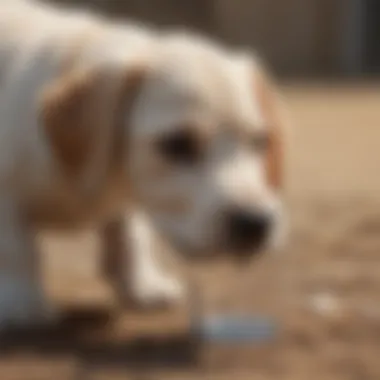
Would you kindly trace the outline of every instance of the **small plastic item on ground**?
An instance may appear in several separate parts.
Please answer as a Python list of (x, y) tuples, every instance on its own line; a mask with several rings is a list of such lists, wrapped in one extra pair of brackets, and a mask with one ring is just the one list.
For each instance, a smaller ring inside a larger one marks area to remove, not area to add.
[(267, 315), (258, 313), (253, 313), (245, 311), (225, 311), (211, 312), (206, 310), (202, 297), (202, 292), (193, 281), (191, 288), (192, 289), (191, 296), (191, 331), (194, 337), (201, 342), (207, 343), (234, 344), (258, 344), (267, 343), (274, 340), (278, 335), (278, 324), (275, 318)]
[(271, 341), (277, 336), (277, 325), (275, 321), (270, 318), (258, 316), (258, 315), (230, 315), (215, 315), (207, 316), (193, 320), (192, 327), (193, 333), (200, 339), (205, 342), (214, 343), (227, 343), (236, 344), (253, 343), (258, 344)]

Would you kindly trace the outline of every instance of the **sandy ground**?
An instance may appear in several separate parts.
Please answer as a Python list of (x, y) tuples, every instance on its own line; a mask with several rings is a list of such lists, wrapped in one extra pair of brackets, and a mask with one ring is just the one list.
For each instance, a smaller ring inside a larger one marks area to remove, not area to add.
[(294, 123), (288, 166), (286, 196), (292, 226), (289, 244), (281, 255), (266, 256), (237, 277), (237, 271), (220, 264), (199, 269), (207, 310), (228, 309), (268, 313), (277, 320), (280, 330), (274, 341), (255, 346), (230, 347), (198, 343), (187, 334), (187, 309), (153, 313), (127, 312), (118, 322), (109, 322), (91, 312), (91, 304), (106, 304), (110, 299), (103, 284), (94, 280), (96, 243), (90, 236), (71, 241), (54, 239), (44, 243), (47, 283), (53, 298), (60, 304), (79, 304), (84, 311), (75, 315), (71, 314), (61, 326), (48, 332), (23, 334), (0, 342), (0, 380), (61, 380), (78, 379), (95, 380), (144, 379), (148, 380), (233, 379), (239, 380), (272, 379), (306, 380), (380, 379), (380, 254), (380, 148), (380, 93), (375, 86), (344, 86), (299, 85), (285, 87)]

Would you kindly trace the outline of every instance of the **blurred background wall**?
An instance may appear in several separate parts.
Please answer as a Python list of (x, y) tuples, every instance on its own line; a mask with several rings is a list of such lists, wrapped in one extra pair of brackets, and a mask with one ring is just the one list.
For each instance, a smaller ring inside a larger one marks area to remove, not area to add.
[(146, 21), (152, 24), (162, 26), (184, 26), (217, 36), (227, 42), (257, 49), (278, 74), (285, 76), (301, 76), (346, 77), (380, 74), (380, 1), (376, 0), (198, 0), (50, 0), (75, 5), (83, 5), (100, 10), (110, 15)]

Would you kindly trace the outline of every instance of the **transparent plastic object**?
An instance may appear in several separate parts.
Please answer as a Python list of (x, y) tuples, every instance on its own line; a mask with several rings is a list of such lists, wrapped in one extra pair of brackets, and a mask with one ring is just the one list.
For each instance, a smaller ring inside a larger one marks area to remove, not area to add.
[(229, 314), (230, 315), (217, 315), (205, 316), (201, 319), (197, 319), (193, 321), (192, 326), (193, 333), (204, 342), (215, 343), (241, 344), (252, 343), (257, 344), (270, 342), (276, 338), (277, 334), (277, 325), (275, 320), (267, 317), (255, 315), (243, 315), (245, 316)]
[(274, 258), (263, 263), (259, 261), (244, 269), (226, 269), (215, 271), (214, 278), (211, 270), (202, 277), (198, 276), (197, 281), (191, 281), (191, 331), (198, 339), (206, 343), (237, 344), (248, 344), (259, 345), (273, 342), (280, 336), (282, 323), (281, 317), (286, 306), (283, 302), (286, 298), (284, 292), (286, 287), (283, 280), (284, 268), (281, 264), (281, 260), (277, 261)]

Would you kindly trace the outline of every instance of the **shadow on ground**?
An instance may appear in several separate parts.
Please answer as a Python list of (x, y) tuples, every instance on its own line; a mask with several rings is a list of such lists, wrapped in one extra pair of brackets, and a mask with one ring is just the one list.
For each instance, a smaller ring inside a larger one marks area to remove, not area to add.
[(35, 355), (50, 359), (65, 356), (75, 356), (84, 365), (121, 367), (130, 369), (168, 369), (183, 370), (196, 368), (199, 363), (199, 345), (194, 337), (189, 334), (174, 334), (157, 336), (149, 335), (127, 338), (115, 339), (115, 336), (110, 336), (109, 327), (112, 322), (109, 316), (105, 315), (94, 316), (93, 313), (75, 313), (65, 316), (60, 324), (54, 327), (9, 332), (1, 337), (0, 354), (3, 359), (14, 354), (26, 353), (31, 352)]

